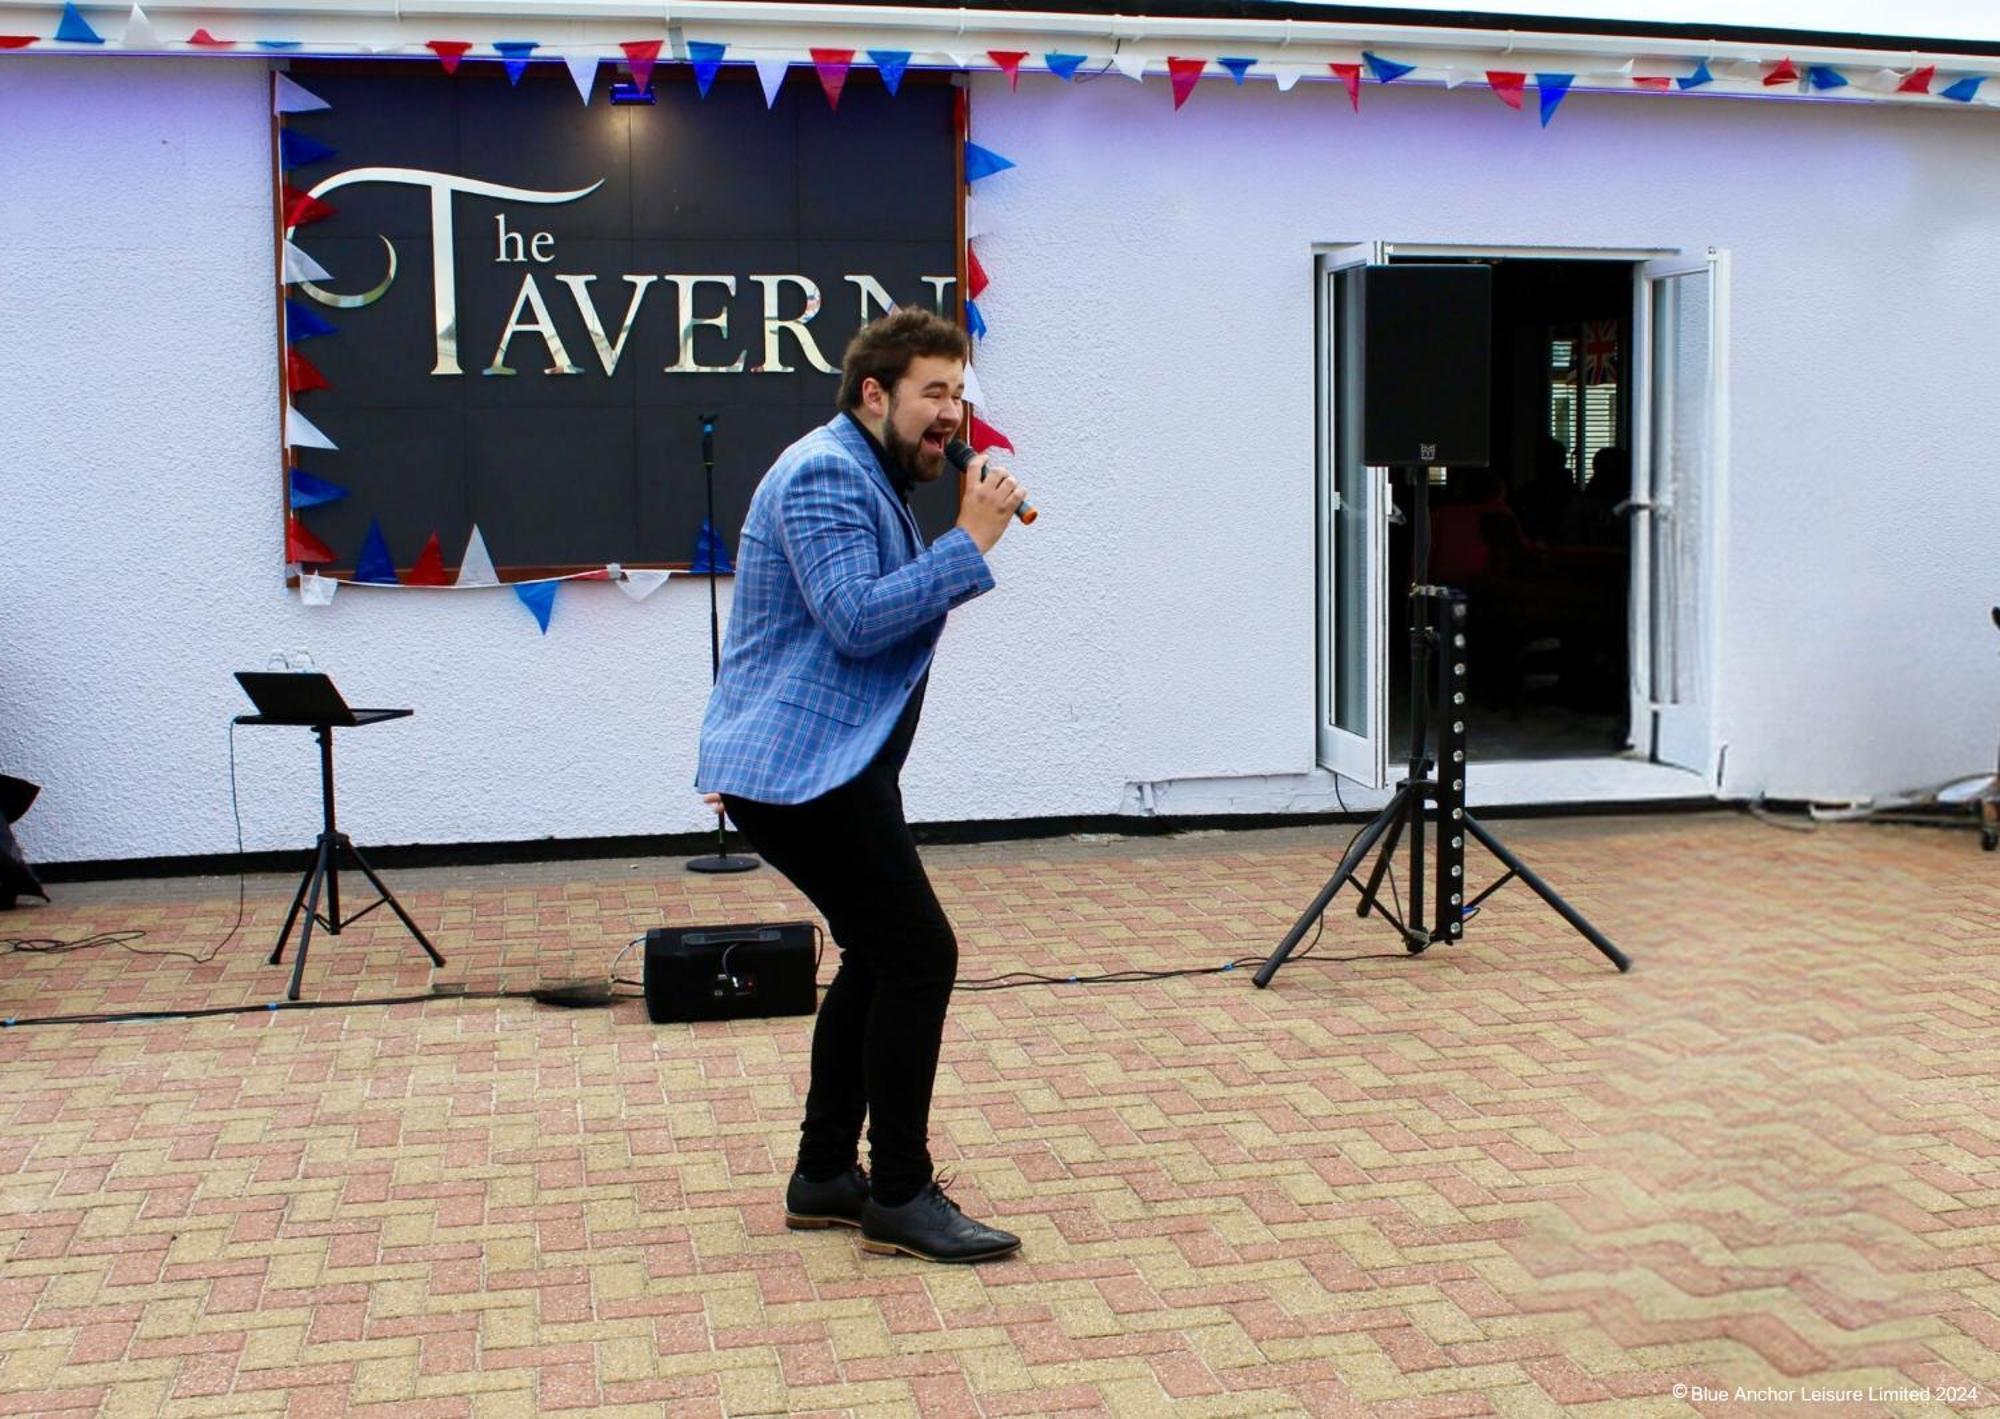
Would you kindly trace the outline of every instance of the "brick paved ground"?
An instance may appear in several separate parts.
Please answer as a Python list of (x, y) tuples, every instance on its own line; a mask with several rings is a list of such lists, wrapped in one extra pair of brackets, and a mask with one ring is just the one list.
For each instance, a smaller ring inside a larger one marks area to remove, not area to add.
[[(1509, 839), (1638, 959), (1622, 977), (1516, 886), (1488, 907), (1464, 944), (1411, 960), (1339, 907), (1318, 950), (1259, 993), (1244, 974), (959, 996), (948, 1029), (933, 1128), (967, 1206), (1024, 1234), (1021, 1258), (972, 1270), (862, 1255), (848, 1232), (786, 1233), (778, 1209), (803, 1087), (809, 1020), (651, 1027), (637, 1001), (593, 1013), (484, 1001), (0, 1031), (0, 1410), (7, 1413), (500, 1415), (575, 1409), (598, 1413), (1227, 1414), (1685, 1412), (1673, 1384), (1789, 1390), (2000, 1386), (2000, 1058), (1992, 968), (2000, 929), (2000, 864), (1962, 834), (1855, 827), (1791, 833), (1742, 817), (1503, 824)], [(973, 973), (1206, 965), (1266, 951), (1328, 873), (1344, 831), (939, 848), (927, 854)], [(396, 873), (393, 881), (451, 959), (439, 980), (512, 985), (600, 970), (614, 947), (653, 923), (793, 918), (802, 905), (771, 872), (714, 880), (662, 860)], [(0, 1009), (16, 1014), (266, 1001), (285, 978), (261, 962), (289, 894), (277, 877), (254, 879), (247, 929), (209, 964), (109, 950), (0, 959)], [(210, 948), (235, 916), (234, 881), (60, 886), (57, 905), (0, 918), (0, 930), (56, 936), (142, 927), (141, 950)], [(305, 996), (325, 1000), (425, 989), (432, 976), (383, 913), (314, 952)], [(1944, 1412), (1943, 1402), (1862, 1402), (1809, 1412)]]

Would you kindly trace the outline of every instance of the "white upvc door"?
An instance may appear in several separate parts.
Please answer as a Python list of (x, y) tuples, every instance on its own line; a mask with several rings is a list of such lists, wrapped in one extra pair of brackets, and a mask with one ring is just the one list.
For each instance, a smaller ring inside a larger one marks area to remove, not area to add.
[(1388, 680), (1384, 658), (1387, 629), (1386, 577), (1389, 505), (1386, 470), (1361, 463), (1362, 338), (1360, 286), (1365, 269), (1384, 260), (1380, 243), (1340, 247), (1322, 254), (1317, 261), (1318, 302), (1317, 617), (1319, 623), (1317, 753), (1319, 764), (1367, 787), (1380, 788), (1387, 782)]
[(1727, 465), (1727, 254), (1711, 250), (1706, 256), (1649, 261), (1637, 267), (1633, 348), (1635, 353), (1633, 476), (1631, 523), (1633, 582), (1631, 641), (1633, 733), (1636, 743), (1656, 761), (1714, 775), (1715, 666), (1720, 620), (1722, 498)]

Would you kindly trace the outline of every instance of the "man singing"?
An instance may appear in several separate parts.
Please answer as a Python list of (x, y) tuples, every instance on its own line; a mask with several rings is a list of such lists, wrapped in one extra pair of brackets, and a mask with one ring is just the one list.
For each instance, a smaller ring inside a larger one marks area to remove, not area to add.
[[(901, 309), (864, 326), (846, 349), (836, 417), (783, 451), (754, 492), (742, 531), (732, 616), (701, 736), (697, 786), (724, 808), (766, 860), (792, 881), (826, 918), (842, 958), (819, 1009), (798, 1161), (785, 1197), (788, 1226), (860, 1226), (863, 1248), (955, 1263), (988, 1260), (1017, 1250), (1019, 1238), (968, 1218), (936, 1182), (928, 1149), (928, 1119), (943, 1026), (958, 960), (955, 935), (930, 885), (904, 817), (898, 777), (915, 733), (934, 650), (949, 610), (994, 586), (985, 556), (1003, 536), (1024, 496), (1011, 476), (977, 458), (964, 474), (957, 525), (925, 548), (908, 502), (912, 487), (944, 473), (946, 445), (961, 425), (967, 338), (958, 327), (921, 309)], [(872, 1180), (857, 1164), (864, 1116), (871, 1146)]]

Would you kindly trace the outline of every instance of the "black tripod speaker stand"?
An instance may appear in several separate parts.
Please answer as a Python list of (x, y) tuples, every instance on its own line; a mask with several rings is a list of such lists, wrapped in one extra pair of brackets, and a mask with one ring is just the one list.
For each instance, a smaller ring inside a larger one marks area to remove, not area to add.
[[(1395, 926), (1411, 954), (1421, 953), (1436, 941), (1461, 939), (1465, 923), (1487, 898), (1517, 877), (1623, 972), (1630, 969), (1631, 960), (1466, 810), (1466, 599), (1460, 591), (1426, 584), (1429, 555), (1428, 483), (1442, 480), (1443, 470), (1405, 467), (1411, 488), (1412, 548), (1410, 602), (1411, 732), (1408, 771), (1391, 800), (1354, 838), (1333, 875), (1252, 979), (1264, 989), (1343, 887), (1354, 881), (1364, 859), (1380, 843), (1380, 852), (1361, 891), (1358, 916), (1378, 912)], [(1465, 839), (1469, 834), (1508, 870), (1468, 902), (1465, 898)], [(1399, 844), (1408, 837), (1410, 890), (1407, 919), (1399, 919), (1379, 895)], [(1424, 923), (1426, 830), (1434, 830), (1437, 842), (1434, 883), (1435, 915), (1429, 927)], [(1431, 758), (1431, 696), (1438, 711), (1437, 758)]]
[[(714, 431), (716, 419), (713, 414), (702, 414), (701, 419), (702, 451), (706, 492), (706, 526), (712, 541), (705, 548), (711, 607), (712, 684), (719, 679), (720, 651), (718, 596), (716, 586), (716, 543), (720, 539), (715, 527), (714, 487)], [(755, 869), (760, 865), (756, 857), (730, 854), (727, 850), (726, 812), (717, 808), (716, 852), (710, 856), (691, 858), (686, 865), (687, 870), (708, 874), (738, 873)]]

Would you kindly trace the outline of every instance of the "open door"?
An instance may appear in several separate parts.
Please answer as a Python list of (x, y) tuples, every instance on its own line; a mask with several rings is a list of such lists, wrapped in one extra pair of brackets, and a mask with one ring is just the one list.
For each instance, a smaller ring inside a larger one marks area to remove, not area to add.
[(1361, 386), (1363, 359), (1360, 284), (1366, 266), (1383, 260), (1379, 243), (1339, 248), (1321, 255), (1317, 263), (1318, 411), (1317, 527), (1318, 665), (1317, 759), (1322, 766), (1372, 789), (1387, 784), (1388, 681), (1383, 660), (1387, 632), (1386, 569), (1389, 500), (1386, 470), (1362, 465)]
[(1714, 664), (1717, 644), (1721, 492), (1726, 465), (1726, 254), (1711, 250), (1706, 256), (1644, 262), (1637, 269), (1633, 347), (1636, 356), (1634, 465), (1631, 526), (1634, 593), (1632, 600), (1633, 727), (1636, 741), (1656, 761), (1697, 771), (1707, 778), (1714, 774)]

